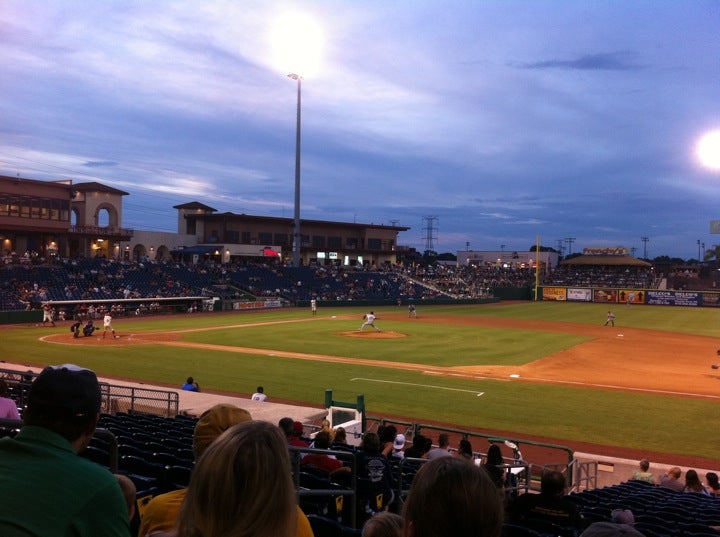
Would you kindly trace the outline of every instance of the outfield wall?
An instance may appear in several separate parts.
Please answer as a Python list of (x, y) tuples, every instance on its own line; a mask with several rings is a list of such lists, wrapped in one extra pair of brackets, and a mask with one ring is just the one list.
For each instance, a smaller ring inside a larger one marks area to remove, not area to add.
[(587, 302), (610, 304), (637, 304), (694, 307), (720, 307), (720, 292), (663, 290), (647, 289), (590, 288), (550, 286), (539, 288), (538, 299), (546, 301)]

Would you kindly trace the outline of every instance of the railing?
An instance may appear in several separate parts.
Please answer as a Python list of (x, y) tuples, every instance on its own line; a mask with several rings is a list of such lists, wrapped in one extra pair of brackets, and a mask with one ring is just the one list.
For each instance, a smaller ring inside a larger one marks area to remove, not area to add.
[(72, 234), (95, 235), (93, 236), (108, 237), (117, 236), (132, 237), (134, 234), (134, 229), (130, 228), (123, 228), (108, 226), (88, 226), (72, 225), (67, 231)]
[[(339, 504), (343, 507), (337, 510), (339, 521), (356, 529), (358, 520), (357, 513), (357, 503), (358, 486), (356, 457), (354, 452), (303, 447), (289, 446), (293, 477), (298, 499), (312, 497), (330, 497), (337, 503), (337, 498), (342, 498)], [(303, 470), (300, 463), (303, 454), (316, 453), (335, 457), (345, 463), (349, 462), (351, 470), (349, 475), (350, 481), (346, 489), (341, 487), (324, 489), (318, 488), (306, 488), (301, 486), (300, 475)], [(345, 510), (345, 497), (350, 497), (349, 518), (344, 517)]]
[[(175, 417), (179, 411), (179, 395), (176, 391), (160, 390), (121, 385), (117, 385), (101, 382), (100, 386), (102, 398), (101, 403), (101, 412), (112, 414), (119, 412), (140, 413), (159, 415), (167, 417)], [(24, 409), (27, 405), (27, 398), (30, 386), (38, 374), (30, 370), (24, 372), (10, 369), (0, 369), (0, 376), (7, 384), (10, 398), (14, 400), (19, 409)]]

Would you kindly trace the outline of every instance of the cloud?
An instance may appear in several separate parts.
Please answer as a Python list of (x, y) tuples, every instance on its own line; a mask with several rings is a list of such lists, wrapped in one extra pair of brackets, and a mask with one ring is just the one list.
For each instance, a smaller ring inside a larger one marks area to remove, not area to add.
[(82, 166), (94, 168), (97, 167), (111, 167), (118, 166), (118, 162), (110, 161), (88, 161), (84, 163), (83, 162)]
[(634, 71), (643, 69), (642, 66), (631, 61), (629, 57), (631, 54), (627, 52), (614, 52), (610, 53), (599, 53), (582, 55), (573, 59), (553, 59), (530, 63), (518, 64), (514, 66), (527, 69), (557, 69), (578, 70), (601, 71)]

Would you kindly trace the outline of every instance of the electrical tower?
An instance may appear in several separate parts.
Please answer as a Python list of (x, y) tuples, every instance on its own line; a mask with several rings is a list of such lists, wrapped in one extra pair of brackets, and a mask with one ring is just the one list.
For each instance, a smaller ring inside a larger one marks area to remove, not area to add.
[(425, 251), (435, 251), (434, 247), (434, 243), (437, 239), (437, 230), (438, 216), (424, 216), (422, 220), (423, 222), (423, 228), (422, 228), (425, 233)]
[(558, 239), (556, 240), (557, 244), (557, 249), (559, 253), (561, 258), (563, 258), (565, 249), (564, 244), (565, 240), (563, 239)]

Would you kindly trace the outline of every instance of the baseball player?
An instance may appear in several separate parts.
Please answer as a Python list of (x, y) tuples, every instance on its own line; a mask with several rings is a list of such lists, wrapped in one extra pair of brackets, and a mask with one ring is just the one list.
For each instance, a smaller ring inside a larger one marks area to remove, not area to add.
[(376, 317), (373, 311), (371, 311), (363, 316), (364, 322), (358, 330), (362, 332), (366, 326), (372, 326), (378, 333), (381, 330), (374, 324)]
[(43, 313), (43, 319), (42, 324), (44, 327), (46, 322), (50, 322), (53, 327), (56, 326), (54, 320), (53, 309), (50, 304), (46, 302), (42, 305)]
[(117, 337), (114, 329), (112, 325), (112, 317), (110, 313), (111, 312), (107, 312), (103, 319), (103, 334), (102, 338), (105, 339), (106, 334), (109, 329), (114, 339)]

